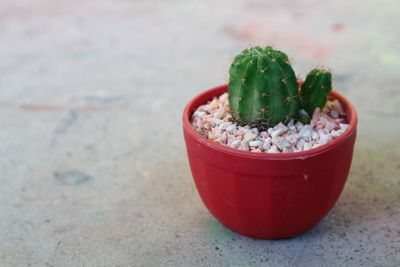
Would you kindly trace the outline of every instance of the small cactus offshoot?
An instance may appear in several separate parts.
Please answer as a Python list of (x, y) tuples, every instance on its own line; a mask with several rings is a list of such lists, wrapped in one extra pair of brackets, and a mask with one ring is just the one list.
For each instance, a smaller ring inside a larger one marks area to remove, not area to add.
[(332, 89), (332, 76), (330, 72), (325, 70), (319, 69), (313, 69), (306, 77), (304, 82), (301, 87), (300, 91), (303, 109), (311, 116), (316, 108), (323, 109), (326, 103), (329, 94)]
[(244, 124), (261, 128), (271, 127), (281, 122), (286, 123), (296, 116), (300, 106), (300, 101), (295, 73), (291, 66), (286, 54), (278, 50), (274, 50), (270, 45), (264, 48), (258, 47), (254, 47), (246, 49), (234, 59), (229, 71), (230, 79), (228, 87), (230, 107), (234, 119), (240, 124)]

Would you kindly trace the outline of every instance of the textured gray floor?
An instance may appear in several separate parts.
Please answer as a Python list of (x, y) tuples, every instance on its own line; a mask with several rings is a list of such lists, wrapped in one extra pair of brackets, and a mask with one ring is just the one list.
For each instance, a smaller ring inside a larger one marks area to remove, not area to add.
[[(383, 266), (400, 266), (400, 147), (399, 142), (400, 68), (399, 1), (260, 1), (138, 1), (126, 0), (106, 1), (0, 0), (0, 266)], [(355, 105), (359, 113), (359, 134), (350, 176), (342, 196), (332, 211), (317, 227), (295, 239), (276, 241), (260, 241), (240, 236), (224, 228), (209, 214), (198, 196), (188, 167), (181, 130), (180, 113), (189, 99), (204, 90), (226, 81), (228, 66), (234, 55), (249, 45), (271, 43), (292, 56), (296, 72), (303, 73), (316, 65), (328, 66), (335, 72), (335, 88), (347, 96)]]

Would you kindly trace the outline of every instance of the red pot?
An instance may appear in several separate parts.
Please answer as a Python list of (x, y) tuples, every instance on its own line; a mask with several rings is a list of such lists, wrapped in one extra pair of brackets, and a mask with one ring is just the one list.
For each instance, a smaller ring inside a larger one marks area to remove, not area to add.
[(250, 237), (266, 239), (275, 239), (293, 237), (308, 230), (317, 224), (330, 210), (336, 202), (342, 191), (350, 169), (357, 128), (357, 114), (351, 103), (338, 93), (334, 91), (330, 93), (330, 99), (338, 99), (345, 108), (350, 126), (342, 135), (330, 142), (317, 148), (302, 152), (275, 154), (246, 152), (223, 146), (207, 139), (194, 131), (189, 122), (191, 116), (195, 109), (213, 98), (227, 91), (227, 84), (203, 92), (188, 103), (183, 112), (183, 127), (190, 167), (199, 193), (204, 203), (209, 210), (222, 224), (236, 232)]

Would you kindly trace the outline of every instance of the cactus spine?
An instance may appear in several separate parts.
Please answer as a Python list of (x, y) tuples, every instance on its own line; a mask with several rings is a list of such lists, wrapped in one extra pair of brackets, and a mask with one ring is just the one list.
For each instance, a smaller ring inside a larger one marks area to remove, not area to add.
[(319, 69), (314, 69), (308, 73), (300, 91), (302, 102), (303, 109), (311, 116), (316, 108), (320, 108), (322, 109), (325, 105), (329, 94), (332, 89), (332, 77), (331, 73), (325, 70)]
[(229, 72), (230, 79), (228, 87), (230, 107), (234, 119), (240, 124), (245, 124), (262, 128), (274, 126), (280, 122), (286, 123), (295, 116), (300, 107), (300, 101), (295, 74), (285, 53), (273, 49), (270, 45), (264, 48), (258, 47), (254, 47), (246, 49), (234, 59)]

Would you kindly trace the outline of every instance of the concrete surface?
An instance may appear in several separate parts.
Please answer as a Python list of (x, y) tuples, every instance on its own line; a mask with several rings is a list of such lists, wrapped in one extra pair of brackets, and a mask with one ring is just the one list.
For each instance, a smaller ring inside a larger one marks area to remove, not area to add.
[[(398, 1), (258, 1), (254, 0), (216, 1), (174, 1), (16, 0), (0, 1), (0, 266), (400, 266), (400, 154), (399, 135), (400, 33), (400, 6)], [(356, 106), (360, 116), (359, 135), (349, 180), (337, 205), (317, 227), (295, 239), (276, 241), (260, 241), (240, 236), (224, 228), (209, 214), (198, 196), (188, 167), (181, 130), (180, 115), (186, 102), (201, 91), (225, 82), (230, 61), (241, 49), (252, 44), (272, 44), (292, 56), (297, 73), (303, 73), (316, 65), (327, 65), (335, 72), (335, 87), (349, 98)]]

